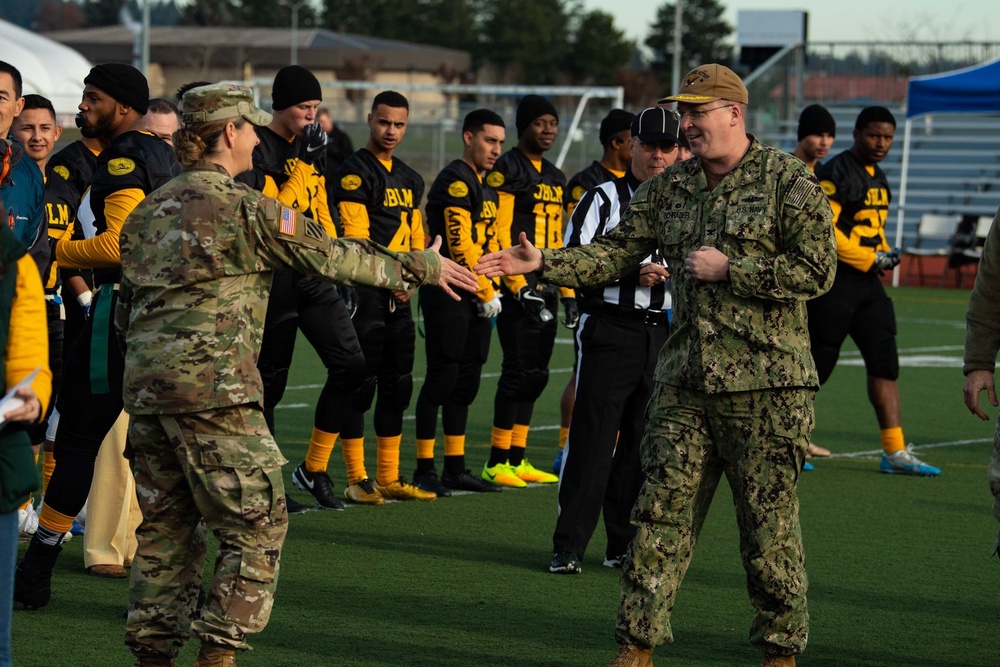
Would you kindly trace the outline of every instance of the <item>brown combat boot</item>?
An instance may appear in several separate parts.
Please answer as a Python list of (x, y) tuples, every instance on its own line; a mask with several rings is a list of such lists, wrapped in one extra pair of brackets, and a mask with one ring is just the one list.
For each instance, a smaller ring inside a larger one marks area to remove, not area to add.
[(608, 667), (653, 667), (653, 662), (651, 656), (654, 649), (642, 647), (632, 644), (622, 644), (617, 654)]
[(236, 663), (235, 650), (218, 646), (207, 645), (203, 644), (193, 667), (236, 667)]
[(765, 655), (761, 663), (761, 667), (795, 667), (795, 656), (773, 655)]

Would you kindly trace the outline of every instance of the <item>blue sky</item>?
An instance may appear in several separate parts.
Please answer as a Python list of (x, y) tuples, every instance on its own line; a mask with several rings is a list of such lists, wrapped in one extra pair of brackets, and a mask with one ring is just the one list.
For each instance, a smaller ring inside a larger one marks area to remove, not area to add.
[[(952, 2), (937, 0), (854, 0), (790, 2), (786, 0), (723, 0), (727, 20), (735, 27), (737, 11), (741, 9), (793, 9), (809, 11), (809, 38), (813, 41), (895, 41), (907, 39), (926, 41), (955, 41), (959, 40), (1000, 41), (1000, 3), (995, 0), (959, 0)], [(663, 0), (582, 0), (587, 9), (600, 9), (615, 16), (616, 24), (632, 38), (642, 40)]]

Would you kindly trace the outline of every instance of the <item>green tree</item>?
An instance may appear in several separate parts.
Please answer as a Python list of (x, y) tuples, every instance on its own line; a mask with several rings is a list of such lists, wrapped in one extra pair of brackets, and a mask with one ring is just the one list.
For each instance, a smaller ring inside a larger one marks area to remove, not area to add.
[[(713, 62), (728, 64), (732, 57), (732, 47), (726, 43), (734, 28), (723, 20), (724, 7), (718, 0), (685, 0), (683, 4), (683, 29), (681, 41), (680, 68), (682, 76), (691, 68), (699, 64)], [(673, 62), (673, 48), (675, 3), (665, 3), (658, 8), (655, 22), (651, 27), (645, 43), (652, 52), (652, 68), (665, 82), (670, 80)]]
[(126, 5), (126, 0), (84, 0), (82, 6), (87, 26), (99, 26), (116, 25), (120, 23), (120, 12), (122, 7)]
[(565, 58), (565, 70), (570, 76), (575, 84), (588, 85), (611, 85), (614, 81), (616, 72), (629, 63), (632, 47), (624, 32), (618, 29), (611, 15), (599, 10), (594, 10), (583, 14), (576, 18), (571, 41)]
[(486, 7), (483, 28), (484, 59), (498, 68), (507, 81), (536, 85), (556, 84), (564, 64), (569, 44), (567, 29), (569, 18), (563, 0), (495, 0)]

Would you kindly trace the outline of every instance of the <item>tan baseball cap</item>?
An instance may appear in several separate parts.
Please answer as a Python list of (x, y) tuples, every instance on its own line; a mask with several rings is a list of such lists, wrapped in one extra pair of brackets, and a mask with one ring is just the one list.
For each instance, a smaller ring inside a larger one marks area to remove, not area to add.
[(181, 103), (181, 114), (184, 124), (200, 123), (242, 117), (254, 125), (265, 126), (271, 122), (272, 116), (256, 107), (251, 89), (232, 84), (213, 84), (194, 88), (184, 93)]
[(716, 63), (697, 66), (689, 72), (684, 79), (678, 94), (660, 99), (658, 103), (679, 102), (697, 104), (701, 104), (719, 100), (723, 100), (747, 104), (749, 100), (747, 88), (739, 77), (729, 68)]

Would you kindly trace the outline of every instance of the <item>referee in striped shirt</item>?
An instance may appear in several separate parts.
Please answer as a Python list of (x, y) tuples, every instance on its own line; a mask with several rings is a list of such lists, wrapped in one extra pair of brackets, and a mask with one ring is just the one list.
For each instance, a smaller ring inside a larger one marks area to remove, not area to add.
[[(657, 354), (667, 339), (670, 306), (669, 271), (651, 256), (630, 276), (603, 288), (590, 288), (577, 292), (582, 318), (576, 333), (579, 351), (576, 402), (571, 423), (558, 494), (559, 512), (553, 539), (553, 556), (549, 572), (564, 574), (580, 574), (582, 558), (603, 509), (607, 538), (605, 566), (618, 567), (635, 532), (629, 517), (641, 486), (640, 443), (644, 430), (644, 411), (651, 394)], [(566, 234), (567, 247), (586, 245), (615, 227), (638, 186), (676, 162), (678, 144), (687, 144), (679, 131), (679, 117), (672, 111), (656, 107), (644, 110), (633, 119), (630, 142), (631, 166), (624, 176), (588, 190), (573, 212)]]

